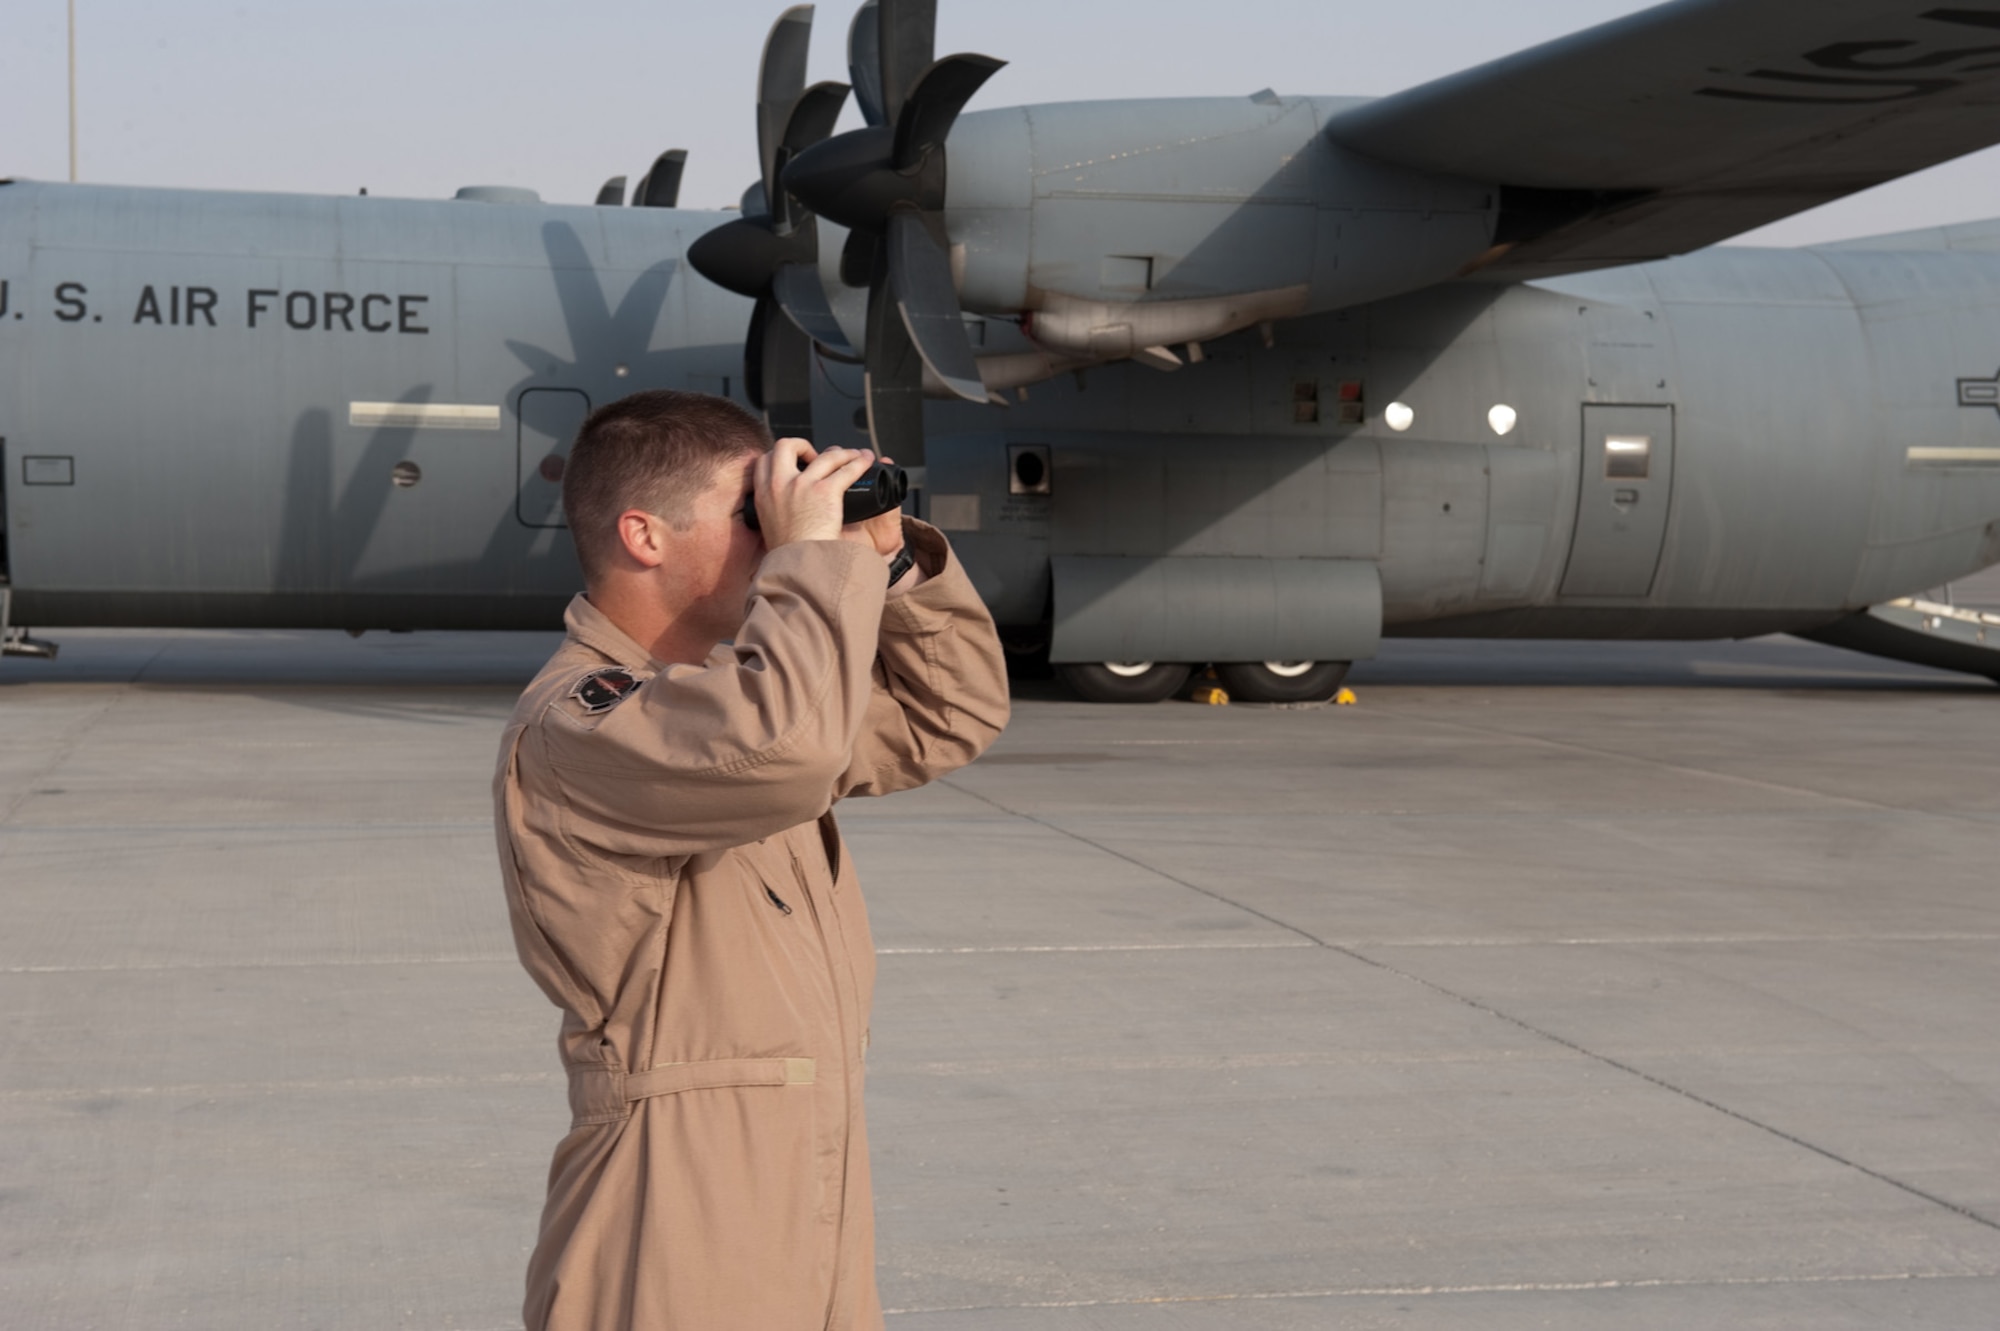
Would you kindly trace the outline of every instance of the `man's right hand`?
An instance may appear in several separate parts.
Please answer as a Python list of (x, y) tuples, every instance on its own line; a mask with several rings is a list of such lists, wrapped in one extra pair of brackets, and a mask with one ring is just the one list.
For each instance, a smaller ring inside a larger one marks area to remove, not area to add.
[(755, 464), (753, 478), (758, 524), (768, 549), (799, 541), (840, 539), (842, 535), (843, 502), (846, 490), (859, 480), (875, 460), (873, 451), (834, 447), (819, 453), (804, 439), (783, 438)]

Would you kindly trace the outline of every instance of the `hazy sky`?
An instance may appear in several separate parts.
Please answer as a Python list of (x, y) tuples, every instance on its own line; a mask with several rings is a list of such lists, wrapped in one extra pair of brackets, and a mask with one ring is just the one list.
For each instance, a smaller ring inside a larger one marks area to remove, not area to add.
[[(757, 54), (782, 4), (599, 0), (560, 6), (523, 0), (172, 0), (77, 0), (81, 175), (85, 181), (171, 186), (439, 197), (472, 183), (529, 185), (551, 201), (588, 202), (611, 174), (637, 177), (663, 148), (690, 149), (683, 204), (708, 208), (734, 202), (755, 171), (752, 111)], [(940, 0), (939, 51), (975, 50), (1009, 61), (972, 107), (1107, 97), (1247, 94), (1267, 86), (1298, 94), (1385, 94), (1647, 6), (1622, 0), (1072, 0)], [(0, 58), (0, 172), (58, 181), (68, 175), (64, 0), (8, 0)], [(1989, 151), (1755, 232), (1758, 243), (1793, 244), (2000, 215), (2000, 154)], [(821, 6), (812, 76), (845, 80), (844, 43), (851, 7)]]

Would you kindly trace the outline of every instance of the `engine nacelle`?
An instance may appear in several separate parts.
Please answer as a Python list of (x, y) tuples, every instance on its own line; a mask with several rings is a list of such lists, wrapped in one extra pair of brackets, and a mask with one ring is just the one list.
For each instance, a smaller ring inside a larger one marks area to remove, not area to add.
[(1259, 96), (1240, 99), (1186, 99), (1059, 104), (981, 112), (961, 117), (951, 135), (946, 221), (961, 299), (967, 311), (1025, 315), (1034, 341), (1065, 358), (1100, 362), (1213, 338), (1254, 324), (1370, 302), (1451, 279), (1473, 265), (1494, 244), (1500, 192), (1493, 186), (1397, 168), (1334, 145), (1320, 132), (1327, 119), (1355, 102)]

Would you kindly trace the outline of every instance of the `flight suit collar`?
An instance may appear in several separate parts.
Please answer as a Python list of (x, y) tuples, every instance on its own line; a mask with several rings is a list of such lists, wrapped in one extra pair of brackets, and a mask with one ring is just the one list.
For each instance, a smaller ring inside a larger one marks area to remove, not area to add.
[(606, 615), (589, 601), (586, 594), (578, 593), (564, 612), (569, 638), (630, 669), (657, 673), (665, 667), (625, 633)]

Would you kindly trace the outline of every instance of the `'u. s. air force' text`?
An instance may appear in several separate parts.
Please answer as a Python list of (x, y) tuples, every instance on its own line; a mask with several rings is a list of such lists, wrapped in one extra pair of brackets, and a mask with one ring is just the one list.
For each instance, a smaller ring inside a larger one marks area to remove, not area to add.
[[(143, 285), (129, 311), (130, 325), (201, 328), (234, 327), (428, 336), (428, 294), (251, 288), (225, 301), (221, 292), (212, 286)], [(103, 297), (94, 297), (85, 283), (68, 280), (54, 285), (52, 314), (61, 323), (104, 322), (107, 309), (122, 317), (125, 307)], [(10, 281), (0, 280), (0, 317), (26, 318), (26, 310), (14, 307)]]

